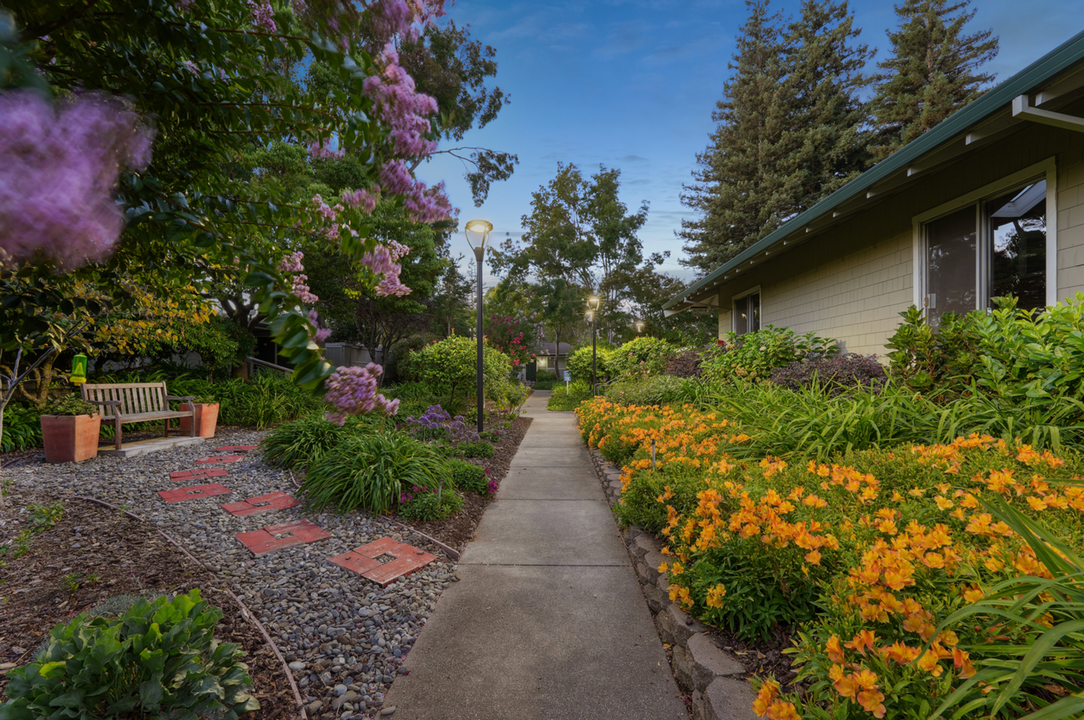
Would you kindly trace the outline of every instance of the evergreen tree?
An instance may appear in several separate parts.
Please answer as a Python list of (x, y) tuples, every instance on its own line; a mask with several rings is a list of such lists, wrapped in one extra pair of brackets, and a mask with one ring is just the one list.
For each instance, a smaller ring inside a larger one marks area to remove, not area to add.
[(687, 265), (706, 271), (732, 258), (861, 172), (868, 165), (866, 115), (859, 94), (870, 82), (860, 71), (872, 55), (867, 46), (853, 44), (859, 34), (846, 0), (804, 0), (800, 18), (784, 28), (780, 16), (768, 14), (768, 0), (746, 0), (751, 12), (738, 40), (739, 51), (730, 67), (734, 72), (712, 117), (719, 123), (708, 150), (699, 155), (693, 185), (684, 187), (683, 202), (703, 214), (696, 220), (684, 221), (679, 236), (686, 239)]
[(681, 262), (705, 272), (733, 257), (775, 228), (794, 206), (785, 190), (787, 179), (779, 164), (784, 151), (781, 141), (788, 127), (788, 109), (783, 85), (786, 75), (783, 63), (783, 47), (780, 14), (769, 15), (769, 0), (747, 0), (750, 14), (737, 41), (738, 52), (728, 66), (734, 73), (723, 87), (723, 96), (712, 116), (718, 125), (705, 152), (697, 155), (697, 167), (693, 172), (694, 183), (683, 187), (682, 202), (701, 214), (696, 220), (683, 220), (678, 236), (685, 240), (684, 249), (688, 257)]
[(792, 92), (790, 146), (786, 166), (789, 172), (788, 190), (795, 197), (794, 213), (804, 211), (866, 169), (869, 165), (867, 111), (859, 95), (872, 81), (861, 72), (873, 54), (865, 44), (853, 44), (862, 31), (853, 27), (853, 17), (846, 0), (804, 0), (799, 20), (789, 25), (787, 59), (789, 74), (787, 88)]
[(993, 74), (980, 72), (980, 67), (998, 54), (998, 38), (989, 30), (965, 35), (964, 26), (974, 17), (976, 10), (969, 10), (970, 0), (906, 0), (894, 8), (900, 20), (899, 30), (889, 33), (892, 55), (878, 65), (884, 72), (875, 78), (878, 83), (871, 105), (880, 137), (873, 155), (880, 160), (941, 122), (979, 96), (983, 86), (995, 79)]

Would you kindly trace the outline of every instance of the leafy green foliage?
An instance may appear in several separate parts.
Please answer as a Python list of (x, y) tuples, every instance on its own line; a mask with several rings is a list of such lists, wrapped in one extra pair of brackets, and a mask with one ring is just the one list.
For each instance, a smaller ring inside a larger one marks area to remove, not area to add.
[(874, 355), (864, 356), (852, 353), (816, 358), (810, 360), (802, 359), (788, 365), (773, 369), (770, 376), (772, 382), (792, 390), (815, 385), (826, 390), (831, 395), (838, 395), (858, 385), (875, 389), (886, 381), (887, 376), (884, 368)]
[(220, 405), (218, 420), (219, 424), (264, 428), (306, 416), (325, 407), (321, 401), (292, 382), (290, 378), (280, 373), (266, 373), (260, 372), (251, 377), (248, 382), (235, 378), (218, 382), (196, 379), (172, 380), (168, 386), (171, 394), (213, 397)]
[(604, 342), (597, 342), (593, 352), (591, 344), (582, 345), (574, 350), (569, 356), (567, 362), (567, 368), (571, 373), (572, 380), (591, 383), (593, 362), (597, 379), (600, 384), (614, 376), (610, 367), (610, 362), (616, 349)]
[(90, 415), (102, 412), (98, 406), (94, 405), (82, 399), (79, 395), (73, 394), (58, 397), (46, 404), (42, 409), (41, 414), (56, 415)]
[(349, 425), (340, 426), (327, 420), (323, 414), (309, 416), (280, 426), (270, 432), (261, 445), (262, 458), (274, 466), (288, 468), (308, 468), (318, 461), (322, 455), (342, 442), (352, 432)]
[(80, 615), (67, 625), (54, 628), (46, 645), (29, 665), (11, 671), (7, 693), (10, 700), (0, 707), (2, 720), (27, 720), (38, 717), (60, 717), (82, 718), (142, 716), (161, 717), (193, 717), (210, 715), (230, 719), (258, 709), (260, 704), (245, 691), (252, 682), (240, 660), (242, 653), (235, 643), (218, 644), (212, 634), (223, 613), (202, 601), (198, 589), (178, 596), (171, 602), (162, 597), (152, 603), (141, 599), (116, 619)]
[(360, 509), (376, 513), (388, 512), (394, 508), (405, 489), (414, 486), (435, 490), (451, 480), (451, 472), (441, 454), (430, 446), (399, 431), (389, 430), (371, 433), (350, 435), (323, 455), (320, 462), (309, 469), (300, 491), (308, 507), (314, 511), (332, 508), (342, 513)]
[(2, 444), (0, 442), (0, 452), (12, 452), (42, 445), (42, 438), (40, 424), (40, 413), (31, 405), (18, 404), (9, 406), (5, 409)]
[(622, 404), (639, 405), (656, 405), (667, 404), (681, 401), (684, 396), (685, 387), (689, 384), (688, 380), (667, 375), (658, 375), (640, 380), (616, 382), (606, 387), (604, 396)]
[(474, 458), (488, 458), (494, 455), (495, 449), (493, 445), (485, 441), (480, 441), (471, 443), (462, 443), (455, 447), (455, 452), (463, 457)]
[[(453, 336), (426, 346), (410, 355), (399, 367), (409, 380), (421, 382), (428, 386), (431, 392), (442, 398), (440, 404), (451, 411), (459, 408), (474, 395), (476, 384), (476, 372), (477, 346), (476, 342), (461, 336)], [(508, 357), (494, 348), (483, 346), (483, 391), (487, 399), (496, 400), (505, 398), (511, 388), (507, 379), (512, 367)]]
[(669, 358), (675, 353), (675, 347), (663, 339), (651, 337), (640, 337), (623, 344), (610, 353), (607, 360), (607, 368), (613, 380), (633, 380), (663, 373)]
[(488, 493), (488, 478), (486, 469), (478, 465), (459, 460), (449, 460), (452, 476), (452, 483), (455, 488), (468, 492), (483, 494)]
[(547, 404), (547, 410), (554, 411), (572, 411), (582, 402), (591, 398), (591, 389), (588, 381), (575, 381), (568, 384), (567, 388), (563, 383), (555, 387)]
[(413, 492), (404, 494), (405, 500), (401, 500), (398, 513), (403, 519), (424, 522), (441, 519), (457, 512), (462, 508), (464, 499), (455, 489), (449, 487), (440, 492), (432, 491), (426, 488), (415, 488)]
[(701, 374), (707, 379), (713, 381), (760, 381), (768, 379), (772, 369), (783, 366), (810, 355), (825, 355), (835, 353), (838, 349), (834, 341), (819, 337), (812, 333), (798, 336), (791, 329), (770, 327), (742, 335), (728, 334), (725, 341), (721, 341), (704, 352), (700, 359)]

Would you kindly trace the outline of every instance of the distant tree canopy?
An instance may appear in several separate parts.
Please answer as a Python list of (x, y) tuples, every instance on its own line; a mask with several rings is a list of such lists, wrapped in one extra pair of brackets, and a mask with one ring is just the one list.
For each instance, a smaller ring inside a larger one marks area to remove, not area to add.
[[(746, 0), (749, 15), (737, 38), (737, 51), (728, 67), (734, 72), (723, 86), (723, 96), (712, 116), (718, 124), (705, 151), (698, 155), (692, 183), (684, 187), (682, 202), (698, 213), (694, 219), (684, 220), (677, 234), (684, 242), (685, 264), (705, 273), (728, 261), (886, 156), (973, 100), (994, 77), (978, 69), (997, 54), (997, 41), (989, 30), (966, 35), (964, 26), (975, 17), (969, 0), (906, 0), (896, 8), (901, 28), (889, 34), (893, 54), (879, 65), (883, 72), (872, 77), (863, 73), (873, 54), (859, 39), (847, 0), (803, 0), (798, 19), (788, 20), (770, 10), (770, 0)], [(875, 82), (874, 97), (866, 104), (861, 96)]]

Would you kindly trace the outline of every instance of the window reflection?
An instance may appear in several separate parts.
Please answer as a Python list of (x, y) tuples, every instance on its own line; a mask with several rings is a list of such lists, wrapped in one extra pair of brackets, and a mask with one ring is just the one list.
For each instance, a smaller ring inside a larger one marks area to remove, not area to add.
[(1018, 308), (1031, 310), (1040, 309), (1046, 305), (1046, 181), (1044, 180), (990, 201), (986, 205), (988, 227), (992, 236), (992, 274), (989, 294), (990, 298), (1011, 295), (1018, 298)]

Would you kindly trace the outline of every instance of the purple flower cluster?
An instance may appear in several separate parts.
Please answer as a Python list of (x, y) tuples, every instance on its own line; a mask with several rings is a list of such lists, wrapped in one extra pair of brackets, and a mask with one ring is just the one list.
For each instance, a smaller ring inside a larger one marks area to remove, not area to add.
[(68, 269), (107, 257), (117, 243), (125, 221), (114, 196), (121, 168), (141, 170), (150, 163), (152, 133), (140, 125), (138, 115), (118, 99), (102, 94), (85, 94), (53, 106), (36, 93), (22, 89), (0, 94), (0, 258), (25, 259), (39, 252), (56, 260), (62, 268)]
[(319, 297), (313, 294), (307, 284), (307, 275), (303, 274), (304, 270), (302, 263), (303, 253), (299, 251), (284, 257), (279, 266), (279, 271), (292, 273), (291, 282), (291, 292), (304, 304), (313, 304), (319, 301)]
[(490, 495), (496, 494), (499, 486), (496, 479), (492, 478), (490, 468), (486, 467), (484, 469), (486, 477), (490, 477), (489, 481), (487, 485), (487, 490)]
[(342, 196), (343, 203), (352, 207), (363, 209), (367, 214), (371, 214), (375, 208), (380, 196), (380, 186), (374, 186), (371, 190), (361, 189), (357, 189), (352, 191), (344, 190)]
[(266, 0), (260, 3), (254, 2), (254, 0), (248, 0), (247, 3), (250, 9), (250, 18), (254, 25), (265, 30), (270, 33), (276, 33), (277, 27), (273, 19), (274, 11), (270, 3)]
[(405, 503), (414, 498), (414, 495), (433, 491), (428, 488), (421, 486), (412, 485), (411, 492), (402, 492), (400, 496), (400, 503)]
[(373, 0), (366, 9), (371, 25), (372, 31), (377, 40), (385, 43), (397, 36), (411, 42), (416, 41), (419, 33), (419, 25), (423, 26), (444, 15), (443, 0)]
[(320, 328), (320, 323), (318, 314), (315, 309), (309, 311), (308, 315), (308, 319), (311, 325), (318, 330), (312, 335), (312, 336), (317, 343), (323, 343), (330, 337), (332, 330), (328, 328)]
[(377, 392), (377, 379), (383, 372), (382, 367), (371, 362), (365, 367), (338, 367), (326, 382), (327, 391), (325, 401), (335, 406), (337, 411), (326, 413), (327, 419), (342, 426), (349, 415), (359, 415), (377, 411), (387, 415), (393, 415), (398, 411), (399, 399), (389, 400)]
[(386, 245), (377, 245), (372, 252), (365, 253), (361, 259), (361, 263), (371, 269), (374, 274), (383, 277), (373, 292), (378, 296), (403, 296), (411, 292), (410, 288), (402, 284), (400, 280), (401, 266), (394, 261), (392, 253)]
[(455, 444), (466, 442), (477, 442), (479, 437), (477, 432), (468, 428), (462, 415), (452, 416), (438, 404), (427, 408), (426, 412), (419, 416), (408, 416), (400, 427), (412, 429), (422, 436), (431, 438), (439, 436), (443, 436)]

